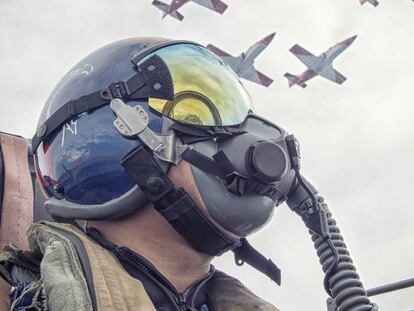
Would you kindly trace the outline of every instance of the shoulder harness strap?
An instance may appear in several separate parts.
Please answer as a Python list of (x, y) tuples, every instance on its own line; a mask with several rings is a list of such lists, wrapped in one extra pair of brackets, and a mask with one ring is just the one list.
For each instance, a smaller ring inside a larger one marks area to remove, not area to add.
[(78, 228), (70, 224), (46, 222), (32, 226), (30, 234), (33, 238), (45, 231), (55, 232), (69, 241), (75, 248), (80, 260), (88, 286), (90, 296), (92, 301), (93, 311), (131, 311), (135, 310), (150, 311), (156, 311), (142, 284), (139, 280), (132, 278), (123, 268), (114, 255), (99, 245)]
[(0, 142), (3, 161), (4, 185), (1, 214), (0, 239), (0, 244), (11, 243), (23, 249), (27, 249), (26, 232), (33, 220), (33, 188), (28, 161), (28, 146), (26, 140), (20, 137), (2, 133), (0, 133)]

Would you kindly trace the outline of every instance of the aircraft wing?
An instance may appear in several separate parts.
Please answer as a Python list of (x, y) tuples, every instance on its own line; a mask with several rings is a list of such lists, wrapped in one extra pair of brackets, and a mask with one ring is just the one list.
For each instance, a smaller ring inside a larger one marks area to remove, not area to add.
[(321, 76), (338, 84), (342, 84), (346, 79), (342, 74), (337, 71), (331, 66), (330, 66), (324, 70), (323, 71), (318, 73)]
[(164, 12), (164, 13), (168, 11), (169, 7), (169, 5), (157, 0), (155, 0), (151, 3), (155, 6), (163, 12)]
[(157, 0), (155, 0), (151, 3), (155, 6), (163, 12), (164, 12), (164, 17), (167, 15), (169, 15), (178, 20), (181, 21), (184, 19), (184, 16), (177, 11), (170, 11), (170, 7), (169, 5)]
[(215, 46), (211, 44), (209, 44), (205, 47), (217, 55), (224, 59), (228, 57), (233, 57), (233, 56), (222, 50)]
[(290, 50), (299, 60), (309, 68), (316, 64), (317, 63), (319, 63), (318, 58), (318, 57), (309, 52), (297, 44), (295, 44)]
[(191, 0), (174, 0), (169, 7), (168, 12), (171, 13), (169, 12), (174, 12), (181, 8), (184, 4), (188, 3)]
[(241, 78), (248, 80), (267, 87), (271, 85), (273, 81), (272, 79), (254, 68), (255, 67), (251, 66), (246, 70), (245, 70), (239, 74)]
[(228, 7), (225, 3), (220, 0), (190, 0), (200, 5), (205, 7), (218, 13), (223, 14), (224, 12), (227, 8)]
[(221, 58), (222, 58), (238, 75), (241, 69), (242, 69), (240, 65), (242, 61), (242, 57), (241, 56), (235, 57), (222, 50), (211, 44), (207, 44), (207, 49), (208, 49), (217, 55)]

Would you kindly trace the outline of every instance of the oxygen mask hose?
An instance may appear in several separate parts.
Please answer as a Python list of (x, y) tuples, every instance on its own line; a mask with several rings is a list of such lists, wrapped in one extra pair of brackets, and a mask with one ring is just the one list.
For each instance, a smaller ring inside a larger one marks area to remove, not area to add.
[(300, 158), (299, 145), (293, 135), (289, 135), (286, 140), (291, 160), (291, 165), (295, 173), (297, 181), (293, 187), (288, 199), (287, 203), (292, 210), (300, 216), (309, 230), (323, 271), (325, 273), (324, 284), (326, 292), (333, 298), (336, 308), (334, 305), (332, 311), (377, 311), (378, 307), (370, 301), (368, 297), (347, 249), (346, 245), (338, 227), (329, 209), (322, 196), (316, 195), (317, 191), (306, 181), (302, 177), (299, 171), (300, 167)]
[(317, 198), (326, 214), (329, 233), (332, 238), (325, 240), (316, 233), (309, 229), (323, 271), (325, 274), (325, 289), (329, 295), (333, 298), (338, 311), (374, 311), (379, 309), (375, 304), (371, 303), (368, 297), (351, 258), (337, 224), (322, 197), (318, 196)]
[(323, 263), (323, 270), (325, 274), (324, 281), (324, 287), (326, 292), (332, 297), (329, 282), (330, 277), (332, 276), (339, 262), (339, 253), (332, 241), (332, 236), (329, 229), (328, 212), (322, 205), (323, 201), (322, 197), (318, 200), (315, 195), (303, 180), (298, 169), (295, 169), (295, 174), (298, 181), (308, 195), (310, 200), (306, 201), (304, 205), (305, 209), (301, 209), (300, 215), (304, 221), (313, 239), (315, 235), (319, 240), (318, 246), (324, 244), (329, 248), (324, 247), (321, 253), (317, 252), (322, 264), (322, 260), (321, 256), (327, 251), (330, 251), (331, 256), (329, 258), (329, 262)]

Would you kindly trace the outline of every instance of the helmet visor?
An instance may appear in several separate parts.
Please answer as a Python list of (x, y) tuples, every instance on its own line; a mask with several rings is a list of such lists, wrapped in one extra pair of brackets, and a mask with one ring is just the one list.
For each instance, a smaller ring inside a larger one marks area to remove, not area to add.
[(174, 120), (185, 124), (208, 126), (226, 126), (239, 124), (243, 122), (252, 106), (251, 98), (242, 84), (236, 73), (220, 58), (205, 48), (196, 44), (181, 43), (159, 49), (145, 57), (140, 63), (155, 54), (161, 57), (169, 68), (173, 80), (174, 90), (174, 100), (164, 100), (151, 98), (148, 103), (153, 109)]

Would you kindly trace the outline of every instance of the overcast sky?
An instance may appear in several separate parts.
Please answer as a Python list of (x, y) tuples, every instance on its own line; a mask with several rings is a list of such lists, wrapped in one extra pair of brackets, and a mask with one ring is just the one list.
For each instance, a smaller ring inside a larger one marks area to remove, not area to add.
[[(377, 9), (367, 3), (362, 7), (357, 0), (224, 0), (230, 6), (223, 16), (190, 3), (180, 10), (185, 17), (182, 24), (170, 18), (161, 20), (161, 12), (151, 5), (151, 0), (31, 0), (0, 0), (0, 130), (32, 137), (42, 105), (54, 86), (67, 70), (81, 58), (102, 45), (123, 38), (138, 36), (159, 36), (177, 39), (189, 39), (204, 44), (213, 43), (235, 56), (266, 35), (277, 31), (274, 41), (257, 60), (257, 68), (274, 78), (274, 84), (268, 89), (246, 82), (255, 103), (257, 113), (269, 118), (297, 136), (301, 143), (303, 159), (303, 173), (317, 186), (328, 202), (340, 226), (362, 279), (367, 288), (414, 276), (414, 207), (412, 202), (414, 166), (414, 71), (414, 3), (410, 0), (381, 0)], [(325, 310), (326, 295), (323, 290), (323, 275), (310, 239), (301, 220), (284, 205), (278, 208), (273, 221), (268, 227), (251, 238), (251, 242), (281, 266), (283, 275), (282, 287), (278, 287), (263, 276), (246, 267), (236, 267), (230, 254), (215, 262), (218, 267), (239, 278), (259, 295), (285, 311)], [(295, 87), (289, 89), (283, 74), (288, 71), (294, 74), (300, 74), (305, 68), (288, 50), (295, 42), (317, 55), (336, 43), (356, 34), (359, 38), (334, 63), (336, 69), (349, 78), (341, 87), (320, 77), (310, 81), (306, 89)], [(383, 311), (414, 311), (414, 288), (374, 298)]]

